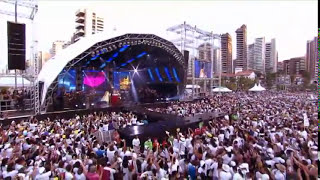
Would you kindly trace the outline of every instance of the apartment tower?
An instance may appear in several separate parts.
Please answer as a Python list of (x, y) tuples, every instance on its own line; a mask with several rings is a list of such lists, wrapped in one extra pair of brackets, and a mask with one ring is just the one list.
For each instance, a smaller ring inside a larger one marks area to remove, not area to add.
[(96, 13), (89, 9), (79, 9), (76, 13), (76, 21), (75, 19), (76, 25), (76, 31), (74, 35), (74, 42), (78, 41), (81, 37), (85, 37), (86, 35), (95, 34), (103, 31), (104, 29), (104, 19), (98, 16)]
[(232, 39), (229, 33), (225, 33), (227, 34), (222, 34), (221, 39), (221, 53), (222, 73), (231, 73), (233, 72), (232, 61)]
[(246, 25), (242, 25), (241, 27), (236, 30), (236, 37), (237, 45), (236, 50), (237, 48), (236, 57), (235, 68), (242, 68), (243, 72), (245, 70), (247, 70), (247, 29)]

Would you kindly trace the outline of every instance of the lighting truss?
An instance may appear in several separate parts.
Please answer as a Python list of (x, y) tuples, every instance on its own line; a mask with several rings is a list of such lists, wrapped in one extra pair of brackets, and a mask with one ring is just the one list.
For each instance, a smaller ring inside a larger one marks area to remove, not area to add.
[[(195, 78), (195, 73), (194, 60), (197, 59), (199, 49), (203, 52), (211, 52), (211, 70), (213, 73), (214, 55), (214, 51), (221, 51), (220, 46), (221, 48), (221, 35), (211, 32), (207, 31), (201, 29), (196, 26), (192, 26), (184, 22), (184, 23), (167, 28), (167, 31), (175, 34), (177, 38), (172, 41), (180, 50), (182, 53), (185, 50), (189, 50), (191, 56), (189, 56), (188, 71), (185, 75), (187, 80), (187, 76), (190, 72), (191, 76), (192, 84), (195, 84), (196, 79), (198, 81), (200, 80)], [(211, 78), (201, 79), (206, 83), (207, 80), (210, 80), (210, 86), (213, 87), (213, 81), (218, 79), (213, 77), (212, 73)], [(215, 40), (219, 40), (218, 46), (214, 45)], [(217, 62), (221, 61), (220, 56), (218, 56)], [(221, 84), (221, 76), (220, 74), (219, 79), (219, 84)], [(192, 89), (192, 97), (194, 97), (194, 89)], [(210, 89), (210, 95), (212, 95), (212, 91)], [(205, 89), (206, 92), (206, 85), (204, 85)]]

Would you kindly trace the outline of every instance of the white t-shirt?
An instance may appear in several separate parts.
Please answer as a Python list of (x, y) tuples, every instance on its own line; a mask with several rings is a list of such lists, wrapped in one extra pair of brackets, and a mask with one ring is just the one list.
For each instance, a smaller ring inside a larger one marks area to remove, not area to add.
[[(48, 180), (49, 179), (51, 175), (51, 171), (41, 174), (36, 175), (35, 180)], [(67, 178), (66, 180), (68, 180)]]
[(223, 180), (231, 180), (232, 178), (232, 174), (229, 172), (221, 171), (220, 174), (220, 178), (218, 179)]
[(110, 151), (108, 148), (107, 151), (107, 156), (109, 160), (111, 160), (115, 157), (114, 156), (115, 151)]
[(65, 180), (72, 180), (73, 178), (73, 177), (72, 173), (68, 172), (65, 172)]
[(140, 140), (138, 138), (134, 138), (132, 142), (133, 146), (140, 146)]
[(75, 180), (86, 180), (86, 177), (83, 173), (81, 174), (80, 175), (76, 173), (75, 176)]

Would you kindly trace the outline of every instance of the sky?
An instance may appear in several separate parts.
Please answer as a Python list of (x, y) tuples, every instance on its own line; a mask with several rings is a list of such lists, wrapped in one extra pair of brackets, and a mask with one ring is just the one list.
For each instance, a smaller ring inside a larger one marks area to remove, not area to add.
[[(247, 40), (248, 44), (253, 43), (255, 38), (261, 37), (265, 37), (268, 43), (272, 38), (276, 39), (279, 61), (299, 56), (304, 56), (306, 49), (306, 42), (317, 35), (318, 9), (317, 1), (207, 1), (75, 1), (57, 1), (39, 0), (39, 10), (32, 25), (31, 20), (19, 19), (17, 20), (27, 24), (27, 47), (31, 47), (32, 37), (38, 40), (37, 46), (37, 50), (48, 51), (51, 47), (53, 41), (60, 40), (70, 40), (72, 35), (75, 30), (75, 12), (80, 8), (89, 8), (95, 10), (99, 16), (104, 18), (106, 32), (114, 33), (114, 29), (116, 29), (116, 34), (123, 33), (138, 32), (155, 34), (165, 38), (172, 38), (173, 34), (166, 31), (167, 28), (175, 25), (182, 24), (185, 20), (186, 23), (204, 30), (220, 34), (228, 32), (232, 36), (233, 54), (233, 59), (236, 59), (236, 37), (235, 30), (243, 24), (247, 24)], [(13, 20), (13, 17), (6, 16), (0, 15), (0, 48), (0, 54), (6, 53), (6, 32), (6, 20)], [(0, 57), (0, 69), (6, 66), (6, 55)], [(31, 54), (30, 48), (27, 52), (27, 58)]]

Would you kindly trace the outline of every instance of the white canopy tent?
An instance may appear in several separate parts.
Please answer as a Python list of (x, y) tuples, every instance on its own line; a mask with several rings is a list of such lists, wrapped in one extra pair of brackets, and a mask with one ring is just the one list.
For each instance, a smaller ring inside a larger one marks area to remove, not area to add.
[(195, 88), (193, 89), (200, 88), (200, 86), (199, 85), (195, 85), (187, 84), (186, 87), (186, 89), (190, 89)]
[[(7, 76), (3, 77), (0, 77), (0, 87), (15, 87), (15, 77), (13, 76)], [(17, 87), (27, 87), (31, 86), (31, 85), (30, 81), (24, 78), (22, 80), (22, 77), (17, 77)]]
[(231, 90), (226, 87), (217, 87), (213, 89), (212, 88), (212, 92), (232, 92), (232, 90)]
[(254, 92), (259, 92), (267, 90), (259, 84), (260, 85), (255, 84), (254, 87), (253, 87), (250, 89), (248, 90)]

